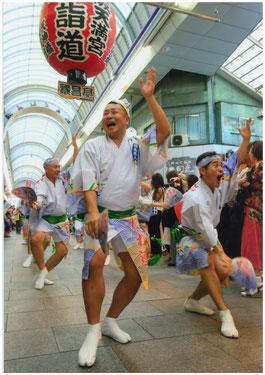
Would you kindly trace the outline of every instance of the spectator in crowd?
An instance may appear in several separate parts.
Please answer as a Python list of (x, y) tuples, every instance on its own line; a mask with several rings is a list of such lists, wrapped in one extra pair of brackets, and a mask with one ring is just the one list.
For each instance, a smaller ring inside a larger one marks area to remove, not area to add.
[(221, 213), (220, 221), (217, 227), (218, 237), (221, 243), (226, 254), (231, 258), (239, 257), (241, 254), (241, 238), (244, 219), (244, 199), (242, 199), (241, 194), (242, 192), (240, 188), (242, 184), (245, 180), (246, 172), (251, 169), (248, 167), (249, 163), (249, 158), (248, 154), (252, 143), (248, 145), (246, 157), (239, 167), (239, 171), (238, 175), (237, 186), (233, 195), (230, 201), (226, 204), (224, 206)]
[[(151, 256), (158, 254), (161, 255), (162, 251), (160, 242), (162, 237), (161, 232), (161, 225), (162, 213), (163, 207), (153, 207), (153, 216), (152, 214), (148, 223), (148, 231), (150, 236), (151, 244)], [(159, 172), (152, 175), (151, 184), (151, 190), (152, 200), (160, 203), (164, 202), (164, 192), (165, 194), (164, 185), (164, 181), (162, 176)]]
[(5, 229), (4, 238), (8, 238), (10, 237), (11, 227), (11, 215), (9, 211), (7, 211), (4, 216), (4, 221)]
[(195, 174), (191, 174), (187, 176), (187, 186), (188, 190), (198, 181), (198, 177)]
[(19, 201), (15, 211), (15, 221), (16, 229), (16, 233), (19, 234), (21, 233), (22, 223), (22, 215), (21, 206), (21, 202)]
[(252, 296), (262, 290), (263, 282), (262, 278), (263, 266), (263, 238), (262, 227), (263, 223), (262, 219), (263, 213), (263, 201), (262, 197), (263, 191), (263, 141), (256, 141), (252, 143), (249, 154), (251, 170), (247, 173), (245, 181), (241, 184), (242, 193), (244, 197), (245, 206), (244, 210), (245, 216), (242, 233), (241, 255), (248, 258), (253, 265), (256, 274), (257, 282), (257, 290), (252, 292), (247, 290), (242, 292), (242, 296)]

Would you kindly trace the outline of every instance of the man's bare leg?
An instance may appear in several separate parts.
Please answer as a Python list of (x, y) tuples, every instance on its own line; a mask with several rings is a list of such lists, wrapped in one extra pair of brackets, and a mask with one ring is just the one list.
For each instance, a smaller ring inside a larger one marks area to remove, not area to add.
[(88, 324), (89, 329), (85, 340), (79, 352), (78, 359), (79, 365), (89, 367), (93, 365), (96, 359), (96, 355), (98, 344), (101, 338), (100, 315), (102, 305), (105, 294), (105, 286), (103, 274), (103, 270), (105, 258), (103, 251), (100, 248), (90, 261), (88, 280), (82, 280), (83, 295)]
[(112, 303), (104, 321), (102, 328), (102, 333), (107, 336), (109, 336), (119, 342), (124, 343), (131, 341), (131, 337), (125, 332), (120, 329), (117, 324), (116, 320), (125, 307), (129, 304), (136, 294), (141, 284), (141, 279), (137, 270), (128, 252), (120, 252), (119, 255), (122, 261), (124, 269), (125, 275), (116, 288), (114, 292)]
[(210, 294), (218, 309), (219, 310), (226, 310), (227, 308), (225, 305), (222, 294), (221, 284), (226, 278), (230, 273), (230, 268), (228, 267), (224, 268), (220, 262), (218, 256), (212, 252), (211, 252), (208, 257), (209, 266), (204, 268), (200, 269), (201, 280), (199, 284), (193, 293), (189, 298), (193, 299), (198, 301), (199, 300), (208, 294)]
[(231, 272), (230, 267), (223, 267), (223, 264), (220, 263), (217, 255), (210, 253), (208, 259), (209, 266), (201, 269), (200, 272), (201, 277), (201, 281), (196, 289), (190, 297), (191, 301), (195, 300), (196, 302), (203, 297), (208, 294), (211, 296), (219, 311), (219, 314), (222, 322), (221, 331), (224, 336), (234, 338), (238, 338), (238, 332), (236, 328), (231, 314), (224, 302), (222, 292), (221, 283)]
[(46, 236), (44, 232), (39, 232), (33, 234), (30, 239), (31, 249), (32, 252), (38, 266), (40, 270), (43, 270), (45, 268), (44, 253), (44, 248), (43, 244), (45, 240)]
[(32, 263), (33, 259), (33, 255), (31, 249), (31, 243), (30, 241), (31, 231), (29, 228), (28, 232), (27, 247), (28, 255), (26, 259), (23, 264), (24, 269), (25, 268), (29, 268)]
[(48, 271), (45, 265), (44, 256), (44, 252), (46, 248), (47, 239), (46, 238), (46, 234), (43, 232), (37, 232), (31, 236), (31, 248), (33, 255), (40, 270), (40, 273), (38, 277), (35, 282), (35, 289), (42, 289), (44, 285), (44, 284), (51, 285), (54, 283), (46, 278)]
[(50, 271), (58, 265), (67, 254), (68, 253), (68, 249), (66, 245), (62, 242), (56, 242), (55, 245), (56, 246), (55, 253), (47, 260), (46, 265), (48, 272)]

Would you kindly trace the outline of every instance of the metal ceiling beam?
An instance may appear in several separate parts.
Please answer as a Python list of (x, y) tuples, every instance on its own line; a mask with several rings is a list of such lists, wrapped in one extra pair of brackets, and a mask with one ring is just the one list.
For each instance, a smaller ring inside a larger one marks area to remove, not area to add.
[[(176, 7), (178, 6), (170, 5), (166, 5), (163, 3), (144, 2), (143, 4), (150, 5), (159, 8), (165, 9), (171, 11), (177, 12), (179, 13), (188, 15), (203, 19), (216, 22), (220, 22), (220, 19), (206, 15), (198, 13), (197, 13)], [(219, 12), (217, 11), (216, 11), (217, 13)]]

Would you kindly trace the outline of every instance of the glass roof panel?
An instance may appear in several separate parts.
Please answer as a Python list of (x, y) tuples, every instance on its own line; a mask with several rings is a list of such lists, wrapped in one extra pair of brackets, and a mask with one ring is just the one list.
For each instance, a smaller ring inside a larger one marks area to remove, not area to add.
[[(17, 144), (24, 142), (40, 142), (44, 144), (48, 145), (48, 147), (55, 151), (59, 144), (65, 133), (64, 129), (54, 120), (46, 116), (41, 116), (35, 115), (30, 114), (19, 118), (8, 128), (8, 132), (10, 148), (14, 147)], [(50, 140), (47, 141), (47, 133)]]
[(31, 141), (35, 142), (39, 141), (44, 144), (45, 143), (49, 144), (49, 148), (55, 152), (58, 146), (58, 141), (51, 136), (49, 135), (44, 134), (40, 132), (27, 132), (23, 133), (14, 135), (10, 141), (10, 146), (11, 148), (20, 143), (31, 142)]
[(35, 181), (37, 181), (41, 178), (42, 174), (40, 171), (34, 170), (32, 168), (28, 167), (23, 167), (14, 172), (14, 179), (17, 180), (22, 178), (26, 178), (25, 179), (31, 178)]
[(252, 37), (260, 42), (263, 42), (263, 25), (261, 22), (254, 30), (251, 34)]
[(260, 73), (263, 69), (263, 20), (257, 26), (226, 61), (222, 66), (223, 70), (226, 70), (232, 73), (244, 83), (250, 86), (255, 89), (259, 88), (257, 91), (262, 94), (263, 81)]
[(131, 3), (119, 2), (115, 2), (115, 4), (119, 9), (122, 13), (125, 19), (127, 19), (132, 9), (132, 5)]
[(32, 144), (28, 144), (25, 143), (21, 145), (22, 146), (15, 149), (15, 150), (11, 152), (10, 156), (12, 164), (17, 158), (18, 158), (25, 155), (29, 155), (38, 156), (44, 160), (52, 156), (52, 152), (50, 152), (46, 149), (36, 145)]
[[(70, 101), (60, 97), (57, 93), (58, 81), (67, 81), (66, 76), (62, 76), (50, 67), (41, 50), (39, 39), (39, 20), (43, 2), (36, 3), (20, 2), (4, 2), (3, 7), (3, 87), (6, 119), (8, 119), (20, 109), (36, 106), (46, 108), (59, 113), (68, 123), (71, 130), (72, 125), (71, 121), (74, 117), (79, 106), (82, 102), (74, 99)], [(11, 150), (9, 157), (12, 163), (12, 169), (18, 168), (20, 172), (15, 171), (14, 180), (22, 178), (26, 179), (30, 177), (35, 181), (41, 176), (33, 169), (30, 173), (30, 168), (22, 169), (23, 163), (40, 165), (40, 161), (49, 157), (54, 153), (62, 140), (66, 135), (64, 128), (50, 117), (32, 114), (17, 118), (9, 127), (7, 133)], [(130, 13), (134, 3), (115, 3), (119, 8), (119, 17), (116, 17), (117, 25), (117, 35)], [(93, 78), (88, 78), (87, 86), (91, 84)], [(121, 13), (124, 17), (119, 19)]]
[(29, 155), (23, 155), (20, 157), (15, 159), (13, 163), (12, 164), (13, 169), (15, 170), (15, 169), (24, 165), (33, 165), (41, 169), (43, 169), (43, 159), (37, 156)]
[(264, 67), (260, 66), (256, 68), (251, 72), (249, 73), (244, 76), (245, 81), (249, 83), (250, 81), (263, 74), (263, 68)]

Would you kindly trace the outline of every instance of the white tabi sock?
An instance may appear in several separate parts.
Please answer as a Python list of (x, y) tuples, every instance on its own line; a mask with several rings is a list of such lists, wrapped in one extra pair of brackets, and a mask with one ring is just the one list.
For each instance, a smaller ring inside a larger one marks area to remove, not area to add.
[(262, 277), (261, 276), (257, 276), (256, 279), (257, 284), (257, 288), (262, 288), (263, 284)]
[(225, 337), (232, 338), (238, 338), (239, 336), (238, 332), (235, 326), (230, 310), (220, 310), (219, 313), (222, 323), (221, 328), (221, 332)]
[(45, 279), (44, 284), (47, 285), (54, 285), (54, 282), (53, 281), (46, 278)]
[(105, 261), (104, 265), (109, 265), (111, 260), (111, 259), (110, 255), (107, 255)]
[(35, 285), (35, 289), (42, 289), (44, 287), (45, 279), (48, 273), (48, 271), (46, 267), (40, 272), (40, 273), (37, 279), (36, 280)]
[(26, 268), (30, 267), (31, 264), (33, 259), (33, 255), (31, 254), (30, 253), (25, 261), (24, 260), (23, 267)]
[(102, 334), (106, 336), (108, 336), (121, 343), (126, 343), (132, 340), (128, 333), (125, 332), (120, 329), (115, 318), (107, 317), (106, 317), (102, 325)]
[(210, 315), (209, 316), (214, 314), (214, 311), (211, 309), (203, 305), (198, 301), (188, 297), (184, 303), (184, 310), (194, 312), (206, 315)]
[(100, 323), (99, 323), (92, 325), (88, 324), (89, 329), (87, 335), (78, 355), (78, 363), (80, 366), (84, 366), (91, 367), (94, 363), (96, 360), (97, 347), (102, 336), (101, 334), (101, 330)]

